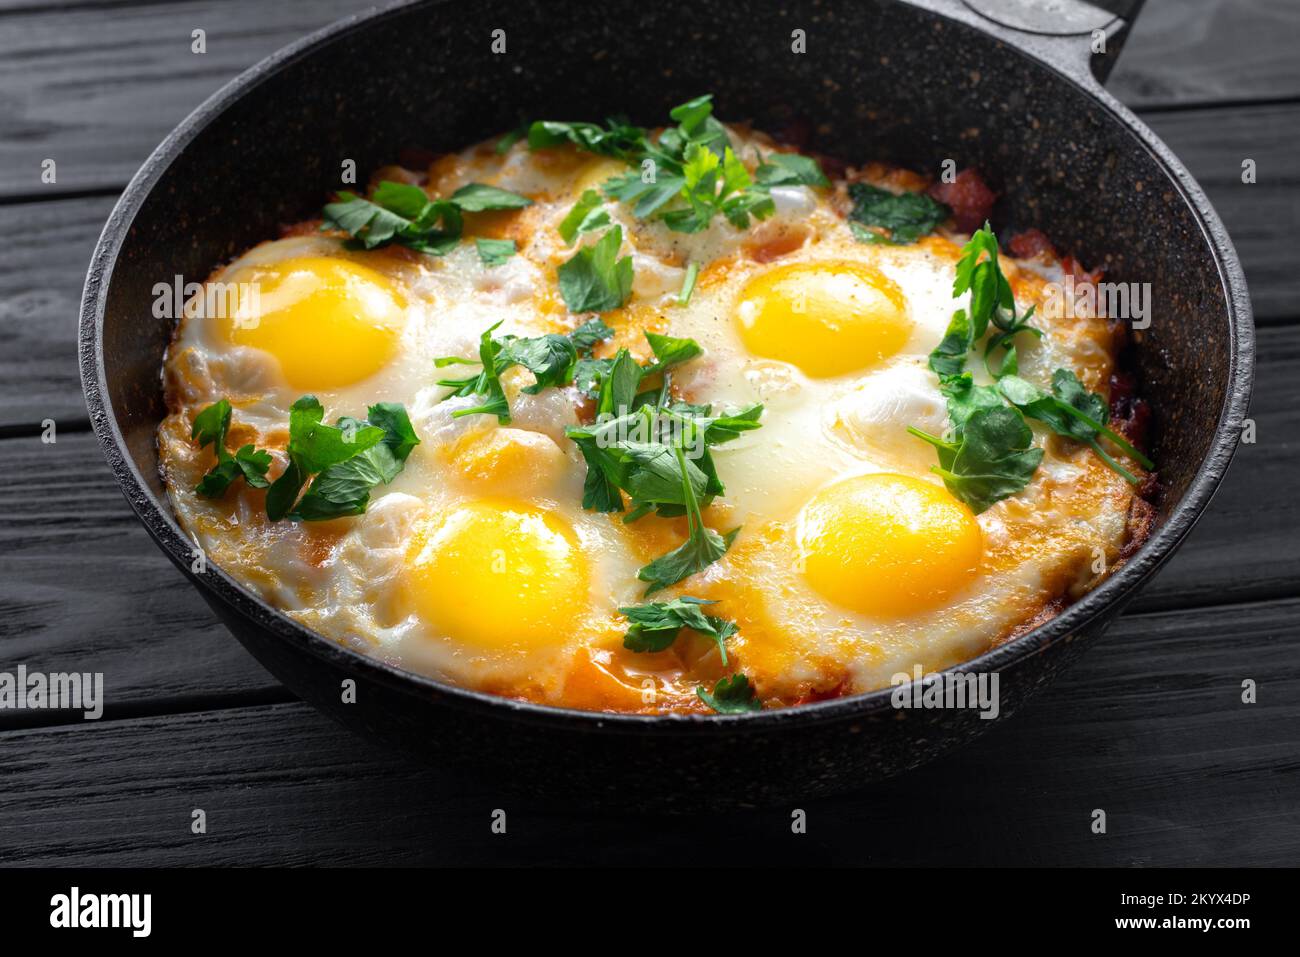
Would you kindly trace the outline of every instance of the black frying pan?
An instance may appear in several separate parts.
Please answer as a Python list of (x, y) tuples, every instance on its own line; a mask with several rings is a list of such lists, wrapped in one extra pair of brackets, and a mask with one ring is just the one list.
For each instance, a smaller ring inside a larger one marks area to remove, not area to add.
[[(1154, 534), (1120, 571), (1054, 620), (955, 669), (999, 672), (1002, 716), (1009, 715), (1092, 642), (1177, 546), (1209, 503), (1235, 449), (1249, 399), (1254, 331), (1245, 283), (1234, 249), (1201, 190), (1167, 147), (1098, 85), (1123, 38), (1126, 21), (1071, 0), (1047, 15), (1027, 4), (947, 0), (839, 2), (733, 0), (708, 7), (666, 0), (603, 0), (599, 3), (423, 2), (341, 22), (264, 61), (221, 90), (168, 136), (129, 185), (106, 226), (89, 269), (79, 336), (88, 409), (113, 471), (148, 530), (250, 652), (293, 691), (351, 728), (365, 729), (439, 762), (450, 761), (499, 772), (530, 792), (659, 805), (777, 801), (843, 790), (914, 766), (988, 728), (973, 710), (895, 711), (886, 691), (746, 716), (701, 718), (604, 715), (542, 707), (488, 696), (405, 673), (343, 648), (303, 628), (252, 595), (218, 568), (191, 573), (191, 543), (177, 525), (161, 488), (154, 435), (164, 410), (159, 370), (171, 323), (151, 318), (152, 286), (179, 273), (193, 281), (286, 223), (315, 213), (338, 182), (341, 161), (353, 158), (363, 176), (410, 147), (451, 150), (536, 118), (599, 119), (619, 111), (652, 126), (676, 103), (711, 90), (722, 118), (749, 118), (762, 130), (811, 120), (811, 149), (853, 161), (877, 159), (931, 171), (946, 157), (979, 169), (1001, 197), (993, 215), (998, 231), (1038, 227), (1085, 264), (1104, 267), (1109, 280), (1152, 283), (1155, 312), (1150, 327), (1136, 337), (1133, 362), (1156, 412), (1154, 453), (1163, 487)], [(359, 685), (356, 704), (342, 704), (341, 683), (350, 677)], [(1089, 54), (1093, 28), (1108, 40), (1106, 54)], [(806, 30), (807, 53), (790, 52), (794, 29)], [(506, 30), (507, 54), (489, 50), (495, 29)]]

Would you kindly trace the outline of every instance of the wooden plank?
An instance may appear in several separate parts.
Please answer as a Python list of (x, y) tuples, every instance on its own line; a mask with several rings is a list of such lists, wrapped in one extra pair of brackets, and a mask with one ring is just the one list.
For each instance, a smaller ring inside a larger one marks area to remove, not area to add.
[[(108, 713), (130, 713), (144, 702), (157, 711), (229, 695), (230, 700), (288, 699), (288, 695), (236, 642), (190, 585), (154, 545), (119, 492), (92, 434), (58, 435), (55, 443), (47, 446), (34, 436), (0, 441), (0, 470), (7, 478), (0, 486), (0, 508), (6, 519), (0, 526), (0, 670), (10, 670), (20, 663), (38, 671), (103, 671)], [(0, 726), (57, 716), (33, 712), (0, 711)]]
[[(122, 187), (151, 151), (184, 116), (235, 75), (276, 50), (337, 19), (374, 5), (363, 0), (281, 0), (272, 4), (256, 0), (173, 2), (118, 6), (106, 11), (92, 5), (6, 14), (0, 38), (0, 174), (0, 196)], [(48, 157), (57, 162), (57, 183), (49, 186), (41, 182), (41, 162)], [(191, 32), (196, 29), (206, 30), (206, 54), (192, 53)]]
[[(1294, 626), (1300, 603), (1290, 601), (1130, 618), (1035, 704), (970, 746), (912, 774), (834, 800), (797, 802), (808, 813), (807, 835), (791, 835), (789, 806), (743, 813), (651, 818), (631, 828), (625, 816), (544, 804), (449, 770), (428, 769), (352, 735), (297, 703), (0, 733), (6, 780), (0, 795), (0, 862), (40, 865), (491, 864), (695, 863), (710, 859), (721, 840), (733, 864), (1014, 865), (1285, 865), (1300, 856), (1300, 779), (1294, 758), (1300, 745), (1300, 660), (1295, 653)], [(198, 837), (188, 831), (193, 808), (205, 810), (209, 831)], [(1257, 681), (1259, 704), (1240, 703), (1242, 679)], [(507, 834), (494, 836), (488, 826), (497, 807), (507, 812)], [(1090, 833), (1095, 808), (1107, 813), (1107, 834)]]
[[(8, 479), (0, 487), (0, 604), (0, 661), (52, 670), (102, 670), (112, 694), (109, 707), (131, 713), (207, 701), (221, 694), (268, 695), (278, 687), (216, 622), (199, 596), (153, 544), (120, 495), (92, 435), (62, 433), (54, 445), (43, 445), (36, 436), (0, 440), (0, 468)], [(1300, 594), (1300, 551), (1294, 547), (1294, 529), (1300, 526), (1300, 501), (1285, 491), (1300, 468), (1300, 410), (1292, 399), (1289, 374), (1300, 360), (1300, 325), (1263, 330), (1260, 342), (1259, 385), (1251, 412), (1257, 423), (1257, 443), (1244, 446), (1210, 510), (1172, 561), (1136, 600), (1135, 610), (1192, 607)], [(0, 724), (29, 716), (0, 713)]]
[(1178, 553), (1134, 602), (1134, 609), (1145, 610), (1188, 607), (1300, 594), (1300, 551), (1295, 542), (1295, 530), (1300, 527), (1300, 501), (1287, 491), (1300, 464), (1300, 407), (1292, 396), (1291, 376), (1300, 359), (1300, 325), (1260, 328), (1255, 389), (1249, 414), (1256, 424), (1255, 444), (1241, 444), (1231, 468), (1209, 508)]
[[(113, 200), (106, 198), (77, 198), (45, 202), (0, 205), (0, 234), (17, 238), (0, 262), (0, 430), (33, 429), (47, 416), (61, 423), (86, 419), (80, 394), (75, 343), (77, 315), (85, 267)], [(1300, 229), (1300, 183), (1292, 174), (1300, 120), (1300, 105), (1160, 114), (1150, 117), (1157, 132), (1183, 157), (1205, 188), (1228, 227), (1243, 261), (1259, 321), (1267, 323), (1300, 317), (1300, 273), (1291, 262), (1292, 238)], [(1241, 160), (1248, 157), (1257, 161), (1259, 181), (1251, 186), (1240, 182)]]
[[(365, 0), (286, 0), (271, 4), (250, 0), (175, 0), (145, 4), (76, 4), (44, 10), (20, 0), (8, 0), (18, 11), (7, 15), (0, 35), (0, 119), (0, 196), (121, 187), (155, 146), (179, 120), (227, 80), (275, 50), (336, 19), (369, 7)], [(1288, 45), (1275, 40), (1295, 34), (1300, 8), (1288, 0), (1162, 0), (1150, 0), (1110, 84), (1118, 96), (1136, 108), (1300, 96), (1300, 62)], [(53, 186), (40, 183), (41, 160), (55, 158), (59, 177)], [(191, 53), (191, 30), (207, 30), (207, 53)]]
[(1116, 96), (1136, 109), (1177, 107), (1226, 101), (1246, 101), (1300, 96), (1300, 61), (1291, 44), (1281, 39), (1300, 34), (1300, 6), (1292, 0), (1147, 0), (1107, 85)]
[(52, 418), (60, 428), (83, 422), (88, 427), (87, 411), (81, 393), (77, 357), (77, 330), (82, 286), (92, 250), (115, 199), (108, 197), (0, 206), (0, 233), (11, 238), (0, 261), (0, 418), (0, 429), (37, 429), (45, 418)]
[[(1297, 317), (1300, 300), (1300, 271), (1295, 268), (1290, 250), (1292, 237), (1300, 230), (1300, 179), (1297, 175), (1296, 155), (1300, 148), (1300, 103), (1145, 114), (1143, 118), (1184, 163), (1204, 189), (1222, 219), (1242, 261), (1258, 321), (1267, 322)], [(1256, 160), (1257, 183), (1242, 183), (1242, 164), (1245, 159)]]

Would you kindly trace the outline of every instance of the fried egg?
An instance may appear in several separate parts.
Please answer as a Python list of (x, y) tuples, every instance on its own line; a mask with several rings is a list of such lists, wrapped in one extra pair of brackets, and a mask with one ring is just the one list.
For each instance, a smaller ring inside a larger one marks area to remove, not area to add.
[[(164, 365), (169, 411), (158, 432), (162, 469), (175, 514), (209, 559), (300, 623), (341, 644), (409, 670), (469, 688), (556, 706), (637, 713), (706, 712), (696, 690), (740, 670), (769, 708), (881, 688), (896, 674), (947, 667), (988, 649), (1058, 602), (1081, 594), (1109, 574), (1127, 542), (1133, 489), (1092, 454), (1031, 423), (1045, 459), (1024, 491), (976, 515), (933, 474), (934, 449), (906, 432), (909, 425), (939, 436), (948, 425), (945, 401), (927, 361), (956, 307), (952, 277), (966, 237), (946, 230), (905, 245), (862, 243), (846, 226), (845, 180), (827, 187), (775, 186), (772, 216), (743, 230), (719, 216), (697, 233), (679, 233), (610, 199), (603, 206), (635, 268), (630, 301), (601, 317), (616, 333), (594, 351), (605, 358), (622, 346), (648, 362), (647, 331), (695, 339), (704, 354), (673, 372), (675, 397), (729, 411), (762, 403), (761, 427), (713, 450), (725, 491), (703, 512), (706, 526), (740, 532), (722, 559), (654, 597), (696, 596), (739, 628), (725, 646), (688, 630), (664, 652), (626, 649), (624, 608), (645, 601), (637, 570), (684, 541), (687, 520), (649, 515), (634, 521), (582, 508), (586, 464), (565, 430), (591, 418), (590, 402), (571, 386), (526, 393), (532, 374), (515, 367), (503, 377), (511, 421), (466, 412), (477, 399), (448, 394), (435, 358), (476, 359), (482, 333), (527, 337), (569, 332), (591, 316), (570, 314), (558, 289), (557, 268), (600, 235), (565, 242), (557, 227), (585, 192), (627, 168), (568, 146), (530, 151), (525, 142), (498, 153), (490, 142), (439, 158), (425, 171), (398, 171), (437, 198), (475, 182), (521, 193), (534, 202), (525, 209), (466, 214), (464, 241), (443, 257), (401, 248), (356, 249), (311, 223), (254, 247), (211, 274), (206, 287), (226, 289), (228, 308), (211, 317), (194, 301), (179, 319)], [(330, 422), (379, 402), (403, 403), (420, 440), (399, 476), (375, 488), (365, 513), (321, 522), (268, 521), (263, 491), (239, 482), (217, 500), (196, 495), (195, 485), (215, 460), (190, 437), (195, 414), (222, 397), (234, 406), (229, 449), (248, 443), (272, 451), (272, 480), (288, 466), (289, 406), (308, 392), (318, 397)], [(1072, 369), (1089, 389), (1107, 394), (1117, 346), (1103, 318), (1067, 318), (1045, 287), (1063, 277), (1061, 263), (1046, 254), (1032, 261), (1000, 260), (1021, 311), (1034, 306), (1042, 338), (1019, 340), (1020, 376), (1045, 387), (1056, 368)], [(761, 133), (728, 126), (731, 144), (751, 169), (775, 144)], [(518, 252), (496, 267), (480, 261), (473, 239), (514, 239)], [(694, 292), (684, 305), (679, 294), (691, 263), (699, 270)], [(992, 381), (973, 359), (977, 383)]]

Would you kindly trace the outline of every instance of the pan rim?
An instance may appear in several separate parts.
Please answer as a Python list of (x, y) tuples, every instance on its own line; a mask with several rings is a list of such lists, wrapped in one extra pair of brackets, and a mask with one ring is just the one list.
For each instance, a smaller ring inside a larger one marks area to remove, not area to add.
[[(515, 700), (468, 689), (399, 668), (339, 644), (289, 618), (213, 564), (202, 577), (188, 570), (192, 543), (171, 512), (150, 489), (128, 453), (109, 400), (103, 356), (103, 326), (111, 277), (132, 222), (169, 166), (192, 141), (231, 106), (276, 73), (349, 34), (420, 7), (443, 5), (444, 0), (414, 0), (345, 17), (266, 57), (221, 87), (179, 123), (149, 156), (119, 197), (94, 248), (83, 293), (79, 329), (79, 356), (83, 391), (96, 436), (126, 499), (162, 550), (202, 592), (252, 624), (336, 667), (407, 694), (490, 717), (604, 733), (647, 734), (731, 734), (743, 727), (756, 731), (892, 715), (891, 687), (836, 699), (740, 715), (648, 715), (595, 712)], [(1049, 622), (938, 674), (981, 673), (1013, 667), (1078, 634), (1111, 611), (1118, 611), (1172, 554), (1208, 507), (1236, 450), (1251, 391), (1254, 359), (1253, 315), (1241, 265), (1227, 232), (1198, 184), (1173, 153), (1146, 125), (1098, 85), (1086, 82), (964, 16), (935, 9), (932, 1), (896, 0), (1005, 46), (1091, 99), (1110, 120), (1119, 123), (1149, 153), (1189, 207), (1213, 255), (1227, 304), (1229, 363), (1225, 394), (1212, 442), (1191, 483), (1164, 523), (1117, 572)]]

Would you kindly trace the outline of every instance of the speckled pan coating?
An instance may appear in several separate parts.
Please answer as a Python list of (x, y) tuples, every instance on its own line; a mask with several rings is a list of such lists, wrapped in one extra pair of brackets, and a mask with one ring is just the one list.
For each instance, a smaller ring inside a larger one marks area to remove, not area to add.
[[(953, 0), (926, 0), (923, 6), (884, 2), (732, 2), (712, 5), (706, 23), (685, 3), (602, 0), (599, 4), (483, 2), (418, 4), (337, 25), (253, 67), (196, 111), (150, 157), (111, 215), (89, 269), (81, 325), (82, 374), (89, 410), (111, 466), (144, 525), (246, 647), (293, 691), (342, 722), (425, 755), (515, 783), (530, 792), (627, 807), (762, 804), (842, 791), (914, 766), (989, 728), (973, 711), (894, 711), (887, 691), (755, 716), (720, 718), (605, 716), (505, 701), (396, 671), (317, 637), (259, 601), (217, 569), (191, 575), (191, 547), (170, 513), (158, 476), (154, 434), (164, 411), (159, 371), (170, 323), (151, 318), (152, 286), (180, 272), (189, 280), (319, 206), (349, 158), (363, 175), (411, 147), (450, 150), (537, 117), (589, 119), (624, 111), (641, 124), (659, 123), (669, 107), (703, 91), (715, 92), (719, 115), (773, 130), (810, 119), (813, 148), (845, 158), (886, 160), (929, 171), (946, 158), (978, 167), (1001, 197), (994, 216), (999, 231), (1037, 226), (1085, 263), (1105, 267), (1109, 280), (1151, 282), (1155, 306), (1151, 327), (1136, 337), (1134, 360), (1157, 413), (1155, 456), (1165, 490), (1154, 535), (1121, 572), (1052, 622), (959, 668), (1000, 672), (1003, 721), (1091, 642), (1175, 547), (1204, 510), (1235, 449), (1249, 396), (1254, 344), (1249, 302), (1235, 251), (1197, 185), (1155, 136), (1099, 88), (1087, 64), (1086, 38), (1040, 38), (995, 27)], [(357, 704), (341, 704), (343, 679), (358, 681)], [(507, 54), (490, 53), (491, 32), (506, 30)], [(790, 53), (794, 29), (807, 31), (807, 53)]]

